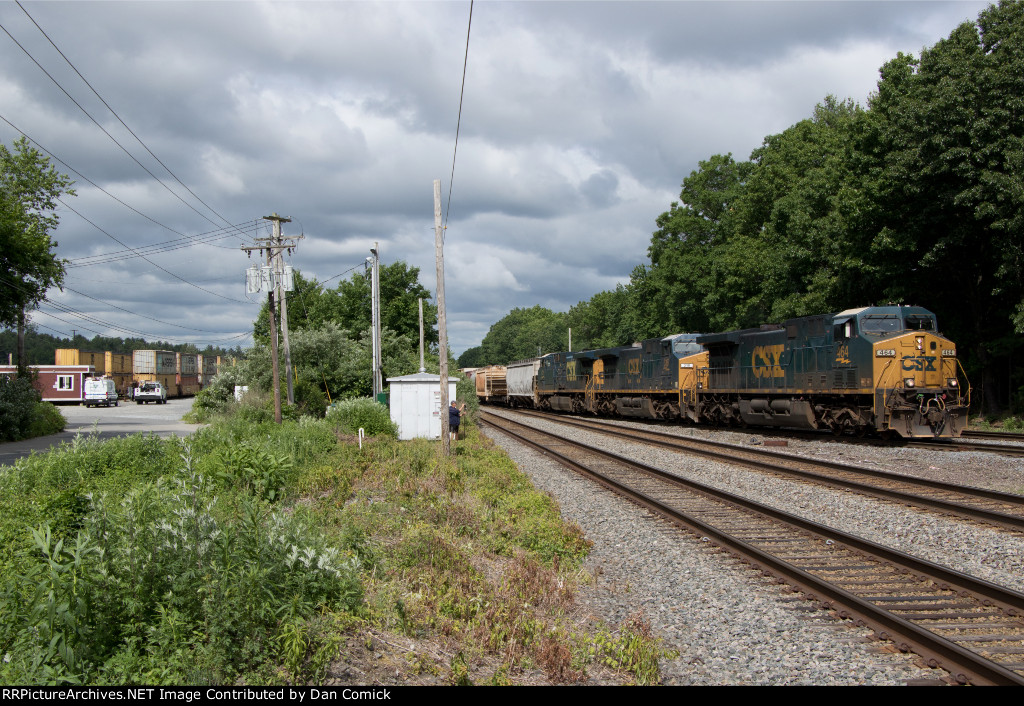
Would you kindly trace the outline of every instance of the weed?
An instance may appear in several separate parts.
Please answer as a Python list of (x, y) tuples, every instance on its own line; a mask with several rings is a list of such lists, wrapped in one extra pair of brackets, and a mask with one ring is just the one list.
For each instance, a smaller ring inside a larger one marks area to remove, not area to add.
[(605, 628), (601, 629), (593, 640), (592, 652), (597, 659), (605, 665), (614, 669), (627, 671), (634, 676), (637, 684), (650, 685), (658, 683), (660, 676), (658, 663), (661, 658), (673, 658), (677, 656), (675, 652), (662, 648), (660, 639), (653, 636), (649, 621), (640, 614), (635, 614), (626, 620), (620, 627), (617, 634), (613, 634)]
[(537, 652), (537, 662), (551, 681), (556, 684), (573, 683), (586, 679), (586, 671), (582, 669), (574, 669), (572, 653), (563, 636), (558, 631), (553, 631), (542, 636)]
[(449, 684), (456, 686), (471, 686), (474, 684), (469, 677), (469, 672), (465, 657), (462, 652), (458, 652), (452, 660), (450, 668)]

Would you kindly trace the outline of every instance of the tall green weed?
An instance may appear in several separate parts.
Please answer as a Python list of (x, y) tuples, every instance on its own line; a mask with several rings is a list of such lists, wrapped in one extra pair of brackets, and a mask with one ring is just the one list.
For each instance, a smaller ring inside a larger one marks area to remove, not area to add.
[(340, 428), (349, 433), (356, 434), (361, 427), (367, 436), (375, 436), (380, 435), (397, 438), (398, 432), (397, 425), (391, 421), (389, 409), (370, 398), (353, 398), (336, 403), (327, 409), (327, 419), (332, 422), (338, 424)]
[(304, 513), (276, 510), (259, 496), (236, 495), (234, 504), (221, 506), (208, 479), (195, 472), (193, 460), (186, 453), (181, 469), (171, 476), (143, 484), (113, 503), (108, 496), (93, 498), (93, 507), (74, 539), (57, 539), (46, 524), (32, 531), (34, 547), (22, 557), (22, 571), (4, 578), (0, 595), (4, 617), (0, 624), (0, 683), (160, 683), (231, 682), (275, 658), (283, 629), (294, 630), (325, 611), (355, 611), (362, 602), (359, 559), (333, 545)]

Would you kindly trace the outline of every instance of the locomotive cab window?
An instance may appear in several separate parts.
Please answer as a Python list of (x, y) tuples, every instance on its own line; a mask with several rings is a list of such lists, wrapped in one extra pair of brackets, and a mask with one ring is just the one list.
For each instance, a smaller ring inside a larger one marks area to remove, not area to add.
[(935, 330), (933, 318), (925, 316), (907, 316), (905, 320), (906, 329), (911, 330), (916, 330), (931, 331)]
[(862, 329), (865, 333), (882, 334), (894, 333), (903, 330), (903, 325), (900, 319), (894, 316), (868, 316), (861, 321)]
[(673, 349), (677, 357), (684, 357), (701, 352), (702, 348), (700, 344), (690, 341), (675, 341), (673, 344)]
[(843, 319), (834, 322), (833, 339), (836, 341), (847, 340), (856, 336), (856, 321), (853, 319)]

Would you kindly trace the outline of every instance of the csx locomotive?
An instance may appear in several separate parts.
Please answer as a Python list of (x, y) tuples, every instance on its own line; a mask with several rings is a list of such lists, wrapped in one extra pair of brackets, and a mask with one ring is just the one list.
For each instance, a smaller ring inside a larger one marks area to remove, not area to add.
[[(961, 389), (955, 344), (938, 333), (935, 314), (916, 305), (855, 308), (835, 314), (802, 317), (757, 328), (710, 334), (682, 334), (644, 341), (633, 346), (551, 354), (507, 366), (501, 396), (481, 394), (495, 401), (561, 411), (654, 419), (677, 419), (700, 423), (817, 429), (887, 436), (940, 438), (958, 437), (966, 425), (970, 391)], [(497, 376), (492, 372), (484, 385), (489, 391)]]

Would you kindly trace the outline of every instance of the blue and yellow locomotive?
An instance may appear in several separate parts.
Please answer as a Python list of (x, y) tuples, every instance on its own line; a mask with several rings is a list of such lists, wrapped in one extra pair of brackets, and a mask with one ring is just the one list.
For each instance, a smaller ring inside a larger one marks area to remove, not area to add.
[(840, 313), (797, 318), (778, 324), (714, 334), (679, 334), (623, 347), (549, 354), (538, 359), (534, 403), (541, 408), (580, 413), (738, 425), (785, 427), (930, 438), (959, 436), (967, 424), (969, 393), (961, 390), (955, 344), (938, 333), (935, 315), (917, 306), (883, 306), (848, 310)]
[(855, 308), (836, 314), (796, 318), (779, 325), (700, 336), (696, 340), (708, 350), (709, 366), (699, 385), (699, 418), (711, 421), (755, 425), (819, 429), (911, 437), (956, 437), (966, 428), (969, 399), (960, 386), (955, 344), (938, 333), (935, 314), (916, 305)]

